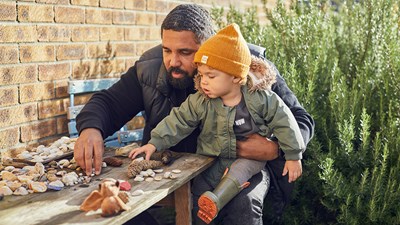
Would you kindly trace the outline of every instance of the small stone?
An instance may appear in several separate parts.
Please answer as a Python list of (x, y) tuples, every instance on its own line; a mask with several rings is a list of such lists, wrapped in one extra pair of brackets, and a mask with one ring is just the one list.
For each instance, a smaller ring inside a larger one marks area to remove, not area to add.
[(122, 181), (121, 183), (120, 181), (120, 185), (119, 187), (121, 191), (127, 191), (131, 190), (131, 186), (132, 187), (130, 183), (127, 181)]
[(172, 173), (178, 174), (181, 173), (181, 170), (177, 169), (173, 169), (175, 170), (172, 170)]
[(133, 196), (137, 196), (145, 194), (144, 193), (144, 191), (140, 189), (134, 191), (130, 194)]

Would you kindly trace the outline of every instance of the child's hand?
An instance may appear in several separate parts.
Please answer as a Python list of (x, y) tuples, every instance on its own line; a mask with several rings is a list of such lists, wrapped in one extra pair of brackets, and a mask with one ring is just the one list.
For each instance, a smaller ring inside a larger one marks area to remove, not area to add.
[(138, 154), (145, 153), (146, 157), (145, 158), (146, 160), (150, 160), (151, 155), (156, 151), (156, 147), (154, 145), (150, 144), (147, 144), (141, 147), (137, 148), (136, 148), (132, 150), (131, 151), (128, 156), (129, 158), (134, 159), (135, 159)]
[(302, 175), (302, 165), (301, 160), (287, 160), (284, 167), (283, 171), (282, 176), (285, 176), (288, 172), (289, 174), (289, 180), (288, 178), (289, 183), (293, 182)]

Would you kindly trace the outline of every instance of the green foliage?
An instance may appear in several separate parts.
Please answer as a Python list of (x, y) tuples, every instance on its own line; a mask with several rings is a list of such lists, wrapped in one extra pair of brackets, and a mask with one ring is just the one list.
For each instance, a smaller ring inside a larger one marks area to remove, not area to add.
[[(394, 0), (332, 1), (292, 1), (289, 6), (278, 0), (277, 7), (267, 13), (269, 25), (259, 26), (255, 8), (240, 12), (231, 6), (226, 13), (223, 9), (213, 8), (212, 14), (220, 28), (231, 22), (238, 23), (247, 41), (266, 47), (266, 57), (274, 63), (302, 104), (309, 111), (316, 121), (315, 136), (309, 144), (303, 163), (304, 174), (297, 184), (291, 204), (286, 211), (284, 219), (285, 224), (400, 224), (400, 67), (400, 21), (399, 2)], [(265, 220), (268, 224), (272, 217), (267, 210)]]

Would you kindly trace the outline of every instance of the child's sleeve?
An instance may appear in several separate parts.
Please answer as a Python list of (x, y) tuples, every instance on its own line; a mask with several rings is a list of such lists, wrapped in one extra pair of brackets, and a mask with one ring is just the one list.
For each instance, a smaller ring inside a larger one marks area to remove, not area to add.
[(148, 143), (153, 144), (157, 150), (161, 150), (170, 148), (178, 143), (196, 129), (199, 124), (201, 119), (200, 116), (202, 114), (200, 110), (201, 108), (201, 100), (202, 96), (198, 93), (196, 93), (191, 95), (182, 103), (180, 107), (175, 107), (171, 110), (170, 114), (161, 121), (151, 132), (151, 138)]
[(273, 134), (278, 140), (279, 145), (285, 154), (285, 160), (298, 160), (302, 159), (302, 154), (306, 147), (299, 127), (292, 113), (280, 97), (276, 94), (270, 91), (266, 91), (267, 95), (267, 103), (268, 108), (267, 113), (265, 120), (267, 121), (267, 126), (271, 129)]

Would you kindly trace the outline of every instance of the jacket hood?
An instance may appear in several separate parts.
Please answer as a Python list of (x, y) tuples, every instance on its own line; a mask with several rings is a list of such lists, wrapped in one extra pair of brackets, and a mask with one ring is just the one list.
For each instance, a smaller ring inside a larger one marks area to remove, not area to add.
[[(271, 90), (271, 86), (276, 82), (276, 73), (272, 66), (267, 62), (261, 58), (253, 56), (252, 55), (250, 67), (250, 70), (247, 76), (247, 80), (246, 84), (250, 92), (253, 92), (257, 90)], [(201, 78), (197, 73), (194, 78), (195, 89), (201, 93), (204, 94), (200, 84)]]

